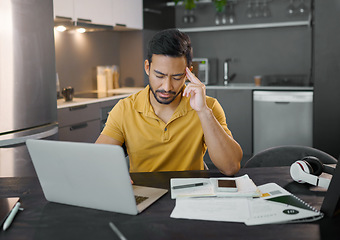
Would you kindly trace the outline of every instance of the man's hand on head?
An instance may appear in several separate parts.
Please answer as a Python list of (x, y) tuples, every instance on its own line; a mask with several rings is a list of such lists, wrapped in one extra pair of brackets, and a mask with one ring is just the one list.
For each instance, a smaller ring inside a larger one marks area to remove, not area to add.
[(183, 96), (188, 97), (190, 97), (190, 104), (193, 109), (198, 112), (200, 112), (208, 109), (206, 102), (206, 89), (204, 84), (192, 73), (188, 67), (186, 67), (186, 76), (187, 78), (190, 82), (187, 86), (183, 92)]

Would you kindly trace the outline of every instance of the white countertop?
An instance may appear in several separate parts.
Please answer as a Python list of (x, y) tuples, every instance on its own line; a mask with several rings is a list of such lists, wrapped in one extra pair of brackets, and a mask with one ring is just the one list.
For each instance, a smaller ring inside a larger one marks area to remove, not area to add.
[(240, 90), (290, 90), (294, 91), (298, 90), (307, 91), (311, 91), (315, 88), (307, 86), (255, 86), (255, 84), (249, 83), (232, 83), (226, 86), (218, 85), (211, 85), (206, 86), (206, 89), (221, 89)]
[[(145, 88), (131, 87), (129, 88), (122, 88), (110, 90), (107, 92), (112, 93), (120, 94), (121, 95), (109, 96), (111, 97), (95, 98), (75, 98), (74, 97), (72, 101), (66, 101), (63, 99), (58, 99), (57, 102), (57, 107), (58, 109), (72, 107), (76, 106), (89, 104), (107, 101), (124, 98)], [(97, 91), (92, 91), (95, 92)]]
[[(138, 87), (132, 87), (130, 88), (124, 88), (109, 90), (108, 93), (114, 93), (121, 94), (115, 96), (99, 98), (75, 98), (71, 101), (67, 101), (67, 102), (63, 99), (57, 99), (57, 107), (58, 109), (77, 106), (82, 105), (101, 102), (108, 101), (116, 99), (124, 98), (130, 95), (143, 89)], [(290, 90), (294, 91), (298, 90), (305, 91), (312, 91), (313, 87), (286, 86), (255, 86), (255, 84), (247, 83), (234, 83), (226, 86), (214, 85), (206, 86), (206, 89), (219, 89), (242, 90)]]

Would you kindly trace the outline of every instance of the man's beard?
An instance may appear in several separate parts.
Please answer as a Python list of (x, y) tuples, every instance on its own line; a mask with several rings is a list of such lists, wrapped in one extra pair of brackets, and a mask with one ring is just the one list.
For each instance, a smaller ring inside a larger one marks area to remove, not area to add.
[[(152, 93), (153, 93), (154, 97), (158, 103), (162, 104), (166, 104), (167, 105), (174, 101), (179, 94), (181, 93), (183, 88), (177, 93), (173, 91), (169, 91), (159, 90), (154, 91), (150, 85), (149, 86)], [(157, 92), (162, 93), (167, 93), (172, 95), (173, 97), (169, 96), (171, 97), (166, 98), (158, 97), (156, 93), (159, 93)]]

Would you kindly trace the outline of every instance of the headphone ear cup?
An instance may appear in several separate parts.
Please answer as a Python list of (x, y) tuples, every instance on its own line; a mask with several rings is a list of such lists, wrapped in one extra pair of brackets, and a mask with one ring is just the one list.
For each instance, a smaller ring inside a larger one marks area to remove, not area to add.
[(324, 167), (321, 161), (317, 158), (313, 156), (307, 156), (302, 159), (302, 161), (304, 161), (309, 164), (309, 165), (311, 168), (312, 169), (310, 173), (317, 176), (322, 175), (320, 174), (324, 171)]
[(300, 183), (304, 183), (306, 182), (302, 180), (302, 172), (310, 173), (310, 168), (305, 161), (297, 160), (299, 161), (294, 162), (291, 166), (290, 170), (290, 174), (293, 180)]

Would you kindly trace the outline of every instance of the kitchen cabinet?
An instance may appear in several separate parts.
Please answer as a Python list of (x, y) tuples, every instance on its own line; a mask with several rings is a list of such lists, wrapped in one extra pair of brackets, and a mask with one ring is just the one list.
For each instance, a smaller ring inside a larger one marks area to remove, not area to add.
[(113, 25), (112, 0), (95, 0), (97, 1), (89, 0), (74, 0), (74, 15), (75, 19), (84, 19), (91, 20), (92, 23), (98, 24), (109, 25)]
[(101, 131), (102, 131), (104, 127), (108, 117), (109, 113), (115, 105), (116, 104), (117, 104), (120, 99), (114, 99), (116, 100), (102, 102), (100, 106), (100, 127)]
[(100, 103), (95, 103), (93, 104), (87, 104), (64, 108), (58, 109), (59, 135), (59, 140), (63, 141), (86, 142), (95, 142), (100, 133)]
[(229, 128), (232, 132), (234, 138), (241, 146), (243, 150), (243, 154), (248, 156), (252, 155), (252, 94), (252, 90), (244, 89), (246, 90), (239, 89), (235, 90), (227, 89), (217, 89), (216, 92), (216, 97), (225, 111), (227, 122)]
[(91, 23), (97, 24), (110, 25), (114, 25), (118, 26), (119, 31), (119, 25), (130, 29), (143, 29), (143, 1), (141, 0), (71, 0), (54, 0), (54, 17), (63, 17), (70, 18), (74, 21), (79, 20), (77, 19), (91, 20)]
[(59, 134), (59, 140), (64, 141), (85, 142), (94, 143), (100, 134), (107, 120), (108, 114), (118, 101), (124, 97), (101, 101), (92, 102), (85, 104), (80, 103), (69, 107), (59, 107), (58, 110)]
[(73, 18), (74, 12), (74, 4), (72, 0), (55, 0), (53, 1), (54, 9), (54, 18), (59, 17), (64, 17)]
[(113, 25), (118, 26), (124, 26), (128, 28), (137, 29), (143, 29), (143, 0), (112, 0), (113, 2)]
[(219, 102), (224, 110), (226, 116), (228, 127), (231, 131), (235, 140), (240, 144), (243, 150), (243, 154), (246, 156), (252, 156), (252, 93), (252, 89), (226, 89), (207, 89), (206, 93), (208, 96), (215, 97)]
[(111, 25), (113, 24), (112, 11), (112, 0), (95, 0), (97, 1), (89, 0), (54, 0), (54, 14), (55, 18), (58, 17), (64, 17), (69, 18), (75, 21), (79, 19), (90, 20), (91, 22), (96, 24)]

